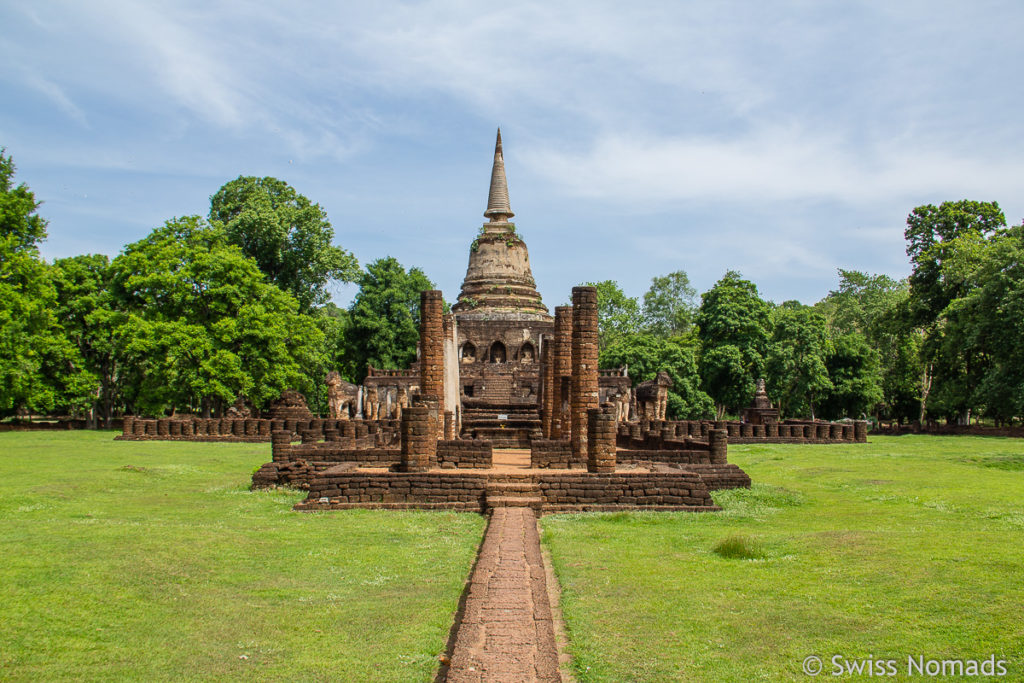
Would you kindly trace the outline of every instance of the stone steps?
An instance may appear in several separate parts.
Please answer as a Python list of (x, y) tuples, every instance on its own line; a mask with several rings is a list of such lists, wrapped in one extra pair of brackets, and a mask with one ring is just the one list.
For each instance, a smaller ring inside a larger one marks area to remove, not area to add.
[(486, 504), (488, 509), (507, 507), (525, 507), (540, 511), (544, 502), (538, 485), (534, 481), (526, 479), (504, 481), (488, 481), (486, 488)]

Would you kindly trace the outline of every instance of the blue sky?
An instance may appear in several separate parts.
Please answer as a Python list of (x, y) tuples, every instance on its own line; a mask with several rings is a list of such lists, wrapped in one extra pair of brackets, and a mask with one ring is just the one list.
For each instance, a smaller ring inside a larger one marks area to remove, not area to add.
[[(1024, 5), (1019, 2), (806, 2), (514, 3), (436, 2), (27, 2), (0, 1), (0, 139), (50, 220), (46, 258), (119, 250), (174, 216), (207, 213), (210, 194), (237, 175), (276, 176), (326, 208), (339, 243), (365, 263), (387, 255), (421, 267), (453, 301), (465, 272), (469, 244), (483, 220), (496, 125), (502, 126), (511, 201), (544, 300), (551, 307), (568, 300), (570, 287), (582, 281), (616, 279), (630, 295), (642, 296), (652, 277), (682, 268), (701, 292), (730, 269), (739, 270), (773, 300), (817, 301), (836, 285), (838, 268), (907, 275), (902, 232), (907, 213), (917, 205), (965, 198), (998, 201), (1012, 224), (1024, 219), (1024, 87)], [(353, 289), (341, 287), (334, 296), (344, 305)]]

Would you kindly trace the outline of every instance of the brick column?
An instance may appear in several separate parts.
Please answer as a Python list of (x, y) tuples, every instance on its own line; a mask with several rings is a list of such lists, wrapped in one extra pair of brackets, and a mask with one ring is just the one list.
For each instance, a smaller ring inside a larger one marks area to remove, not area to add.
[[(444, 353), (443, 348), (444, 340), (443, 299), (441, 290), (426, 290), (421, 293), (420, 320), (420, 370), (421, 374), (420, 391), (422, 396), (436, 398), (438, 405), (438, 410), (442, 416), (445, 410), (444, 399)], [(435, 439), (443, 438), (443, 424), (436, 424)]]
[(723, 429), (713, 429), (709, 431), (709, 441), (711, 461), (714, 464), (723, 464), (727, 463), (727, 450), (728, 438), (727, 431)]
[(858, 443), (867, 443), (868, 423), (864, 420), (856, 420), (854, 423), (854, 440)]
[(551, 439), (565, 439), (569, 437), (570, 429), (569, 415), (563, 411), (563, 406), (570, 400), (569, 396), (563, 394), (564, 378), (570, 378), (572, 373), (572, 306), (557, 306), (555, 310), (555, 329), (552, 347), (553, 391), (554, 412), (552, 416), (551, 433)]
[(431, 459), (436, 459), (437, 434), (437, 403), (432, 401), (417, 400), (403, 411), (401, 426), (401, 461), (399, 469), (406, 472), (423, 472), (429, 470)]
[(587, 456), (587, 468), (589, 472), (598, 473), (614, 473), (616, 468), (616, 446), (615, 441), (616, 423), (615, 414), (611, 410), (592, 408), (587, 411), (588, 421)]
[(545, 439), (552, 439), (552, 425), (555, 418), (554, 412), (556, 406), (554, 369), (552, 366), (553, 360), (552, 339), (548, 336), (541, 336), (540, 368), (542, 395), (541, 417), (542, 421), (542, 434)]
[(588, 410), (598, 407), (599, 396), (598, 389), (598, 339), (597, 296), (596, 287), (574, 287), (572, 291), (573, 297), (572, 336), (571, 340), (572, 356), (571, 415), (571, 440), (574, 459), (581, 461), (587, 457), (588, 449), (587, 444)]
[(290, 447), (291, 439), (291, 433), (283, 430), (276, 430), (271, 433), (272, 453), (272, 460), (276, 462), (283, 462), (288, 460), (288, 454), (287, 452)]
[(448, 441), (455, 440), (456, 436), (455, 431), (455, 416), (453, 411), (444, 411), (443, 416), (443, 422), (444, 440)]

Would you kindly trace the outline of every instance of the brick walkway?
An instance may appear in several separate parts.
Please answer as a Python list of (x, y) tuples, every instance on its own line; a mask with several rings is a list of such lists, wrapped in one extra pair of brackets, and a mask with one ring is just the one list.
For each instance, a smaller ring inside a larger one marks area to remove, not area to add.
[(457, 633), (447, 679), (450, 683), (495, 682), (561, 681), (551, 612), (534, 510), (522, 507), (494, 508), (473, 575), (462, 621)]

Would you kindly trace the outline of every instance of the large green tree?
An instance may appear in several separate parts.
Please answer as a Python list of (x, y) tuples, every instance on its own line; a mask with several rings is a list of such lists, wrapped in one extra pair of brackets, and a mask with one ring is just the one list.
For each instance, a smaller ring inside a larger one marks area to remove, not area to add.
[(95, 388), (95, 378), (86, 371), (75, 349), (68, 341), (54, 314), (57, 299), (48, 268), (39, 256), (38, 244), (46, 238), (46, 221), (36, 212), (39, 204), (26, 184), (14, 184), (15, 167), (13, 160), (0, 149), (0, 416), (8, 416), (20, 411), (39, 413), (61, 408), (74, 412), (84, 407)]
[(692, 286), (685, 271), (679, 270), (666, 275), (652, 278), (652, 284), (643, 297), (643, 323), (647, 330), (656, 335), (666, 337), (685, 333), (691, 329), (696, 312), (696, 291)]
[[(909, 283), (905, 280), (895, 280), (885, 275), (873, 275), (857, 271), (840, 269), (840, 285), (814, 307), (828, 320), (829, 333), (837, 352), (847, 360), (841, 361), (838, 355), (830, 361), (830, 375), (836, 383), (834, 372), (839, 372), (839, 365), (860, 358), (863, 364), (858, 370), (846, 364), (842, 373), (860, 377), (856, 385), (862, 388), (861, 400), (853, 401), (851, 394), (841, 402), (849, 412), (855, 405), (861, 405), (876, 392), (867, 385), (876, 380), (883, 396), (875, 405), (879, 417), (902, 420), (918, 418), (922, 392), (922, 365), (920, 361), (922, 330), (913, 323), (908, 311)], [(830, 399), (827, 409), (830, 413), (844, 410)], [(865, 407), (845, 414), (853, 415), (871, 411)], [(861, 337), (865, 344), (851, 340), (852, 336)]]
[(968, 421), (972, 410), (980, 407), (972, 399), (987, 369), (988, 359), (978, 346), (966, 341), (967, 330), (961, 325), (952, 324), (946, 310), (955, 301), (965, 296), (978, 285), (976, 264), (989, 238), (1005, 229), (1005, 217), (997, 203), (962, 200), (943, 203), (939, 206), (927, 205), (915, 208), (908, 217), (905, 237), (912, 268), (908, 314), (923, 331), (921, 355), (922, 385), (921, 417), (930, 406), (932, 411), (963, 422)]
[(211, 199), (210, 220), (222, 224), (230, 241), (239, 246), (245, 254), (254, 259), (268, 280), (296, 298), (303, 313), (328, 300), (327, 283), (333, 281), (351, 282), (359, 274), (358, 263), (352, 254), (333, 244), (334, 231), (323, 209), (298, 192), (285, 182), (271, 177), (260, 178), (240, 176), (224, 185)]
[(121, 378), (126, 316), (111, 293), (109, 258), (101, 254), (78, 256), (56, 260), (50, 270), (56, 291), (56, 314), (68, 338), (77, 348), (86, 369), (96, 378), (97, 386), (88, 411), (89, 424), (94, 427), (101, 418), (108, 427), (121, 398)]
[[(989, 239), (968, 235), (957, 238), (950, 260), (944, 266), (966, 284), (961, 295), (953, 299), (940, 315), (938, 356), (942, 359), (966, 357), (972, 362), (960, 366), (966, 382), (944, 382), (938, 389), (936, 401), (948, 413), (962, 402), (1002, 423), (1024, 414), (1024, 309), (1024, 226), (1016, 227), (998, 230)], [(955, 391), (966, 392), (965, 396), (955, 395)]]
[(734, 412), (749, 403), (753, 396), (757, 379), (762, 376), (771, 330), (771, 305), (760, 297), (756, 285), (746, 280), (736, 271), (729, 271), (704, 295), (697, 316), (698, 336), (702, 351), (699, 365), (703, 389), (715, 402), (719, 417), (728, 411)]
[(434, 285), (419, 268), (406, 269), (393, 257), (385, 257), (370, 263), (358, 281), (360, 288), (350, 307), (345, 333), (343, 374), (358, 382), (365, 378), (368, 365), (388, 369), (405, 368), (415, 360), (417, 343), (419, 339), (419, 316), (420, 294), (423, 290), (434, 289)]
[(294, 297), (265, 280), (256, 263), (230, 242), (221, 226), (209, 224), (197, 215), (171, 220), (142, 240), (129, 245), (111, 264), (111, 289), (126, 313), (125, 356), (131, 372), (125, 384), (125, 401), (139, 414), (161, 414), (168, 409), (201, 407), (205, 415), (230, 403), (238, 394), (244, 395), (261, 408), (288, 387), (308, 392), (314, 383), (311, 374), (320, 370), (323, 335), (309, 316), (301, 315)]
[(827, 391), (833, 388), (825, 362), (830, 350), (824, 317), (798, 302), (787, 302), (773, 310), (773, 332), (766, 359), (766, 378), (769, 394), (775, 401), (783, 417), (816, 417), (816, 407)]

